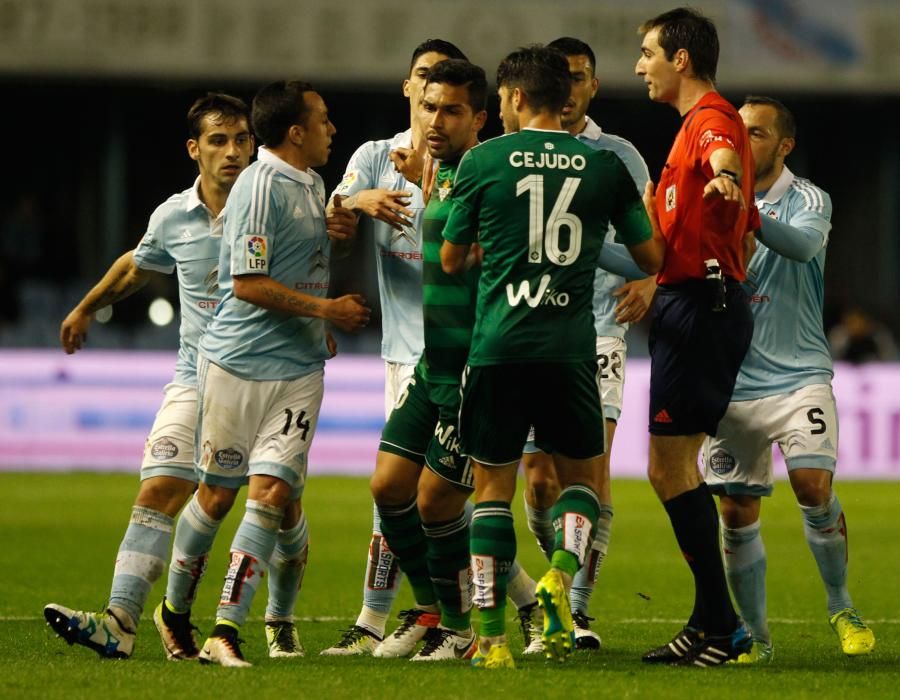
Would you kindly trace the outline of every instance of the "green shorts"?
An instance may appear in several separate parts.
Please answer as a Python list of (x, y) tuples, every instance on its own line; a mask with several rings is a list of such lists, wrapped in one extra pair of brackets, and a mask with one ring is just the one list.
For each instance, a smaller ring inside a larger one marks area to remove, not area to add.
[(602, 455), (606, 449), (606, 439), (599, 371), (596, 361), (592, 359), (581, 362), (555, 363), (525, 363), (467, 367), (463, 377), (463, 392), (460, 418), (461, 450), (475, 461), (488, 466), (499, 466), (519, 461), (530, 427), (534, 426), (536, 447), (576, 459), (586, 459)]
[(406, 390), (399, 398), (383, 430), (378, 450), (395, 454), (425, 466), (437, 475), (466, 490), (472, 490), (474, 486), (471, 464), (459, 451), (458, 415), (460, 398), (459, 385), (433, 383), (426, 380), (418, 365)]

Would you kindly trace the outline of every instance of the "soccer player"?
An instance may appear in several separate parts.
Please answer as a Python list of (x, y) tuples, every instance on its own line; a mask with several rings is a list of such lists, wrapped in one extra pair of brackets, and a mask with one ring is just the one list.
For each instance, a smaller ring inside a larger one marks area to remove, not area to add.
[(635, 70), (648, 86), (650, 99), (676, 108), (683, 120), (656, 189), (656, 213), (667, 242), (667, 253), (658, 281), (650, 339), (651, 364), (649, 478), (670, 519), (678, 543), (695, 579), (695, 605), (688, 623), (671, 642), (645, 654), (643, 661), (705, 666), (719, 665), (749, 650), (752, 638), (732, 607), (718, 543), (718, 518), (714, 500), (696, 465), (704, 434), (714, 435), (731, 397), (737, 373), (749, 345), (753, 324), (747, 297), (739, 283), (745, 278), (743, 247), (747, 232), (758, 228), (758, 215), (752, 206), (753, 180), (752, 156), (746, 130), (736, 110), (716, 92), (714, 84), (719, 50), (716, 28), (710, 20), (689, 8), (679, 8), (655, 17), (642, 25), (643, 41)]
[(805, 535), (825, 587), (830, 621), (847, 656), (871, 653), (875, 642), (873, 631), (860, 619), (847, 590), (847, 528), (841, 505), (832, 489), (838, 445), (838, 429), (835, 402), (831, 387), (832, 363), (822, 325), (824, 265), (833, 209), (829, 195), (809, 181), (795, 176), (784, 162), (795, 146), (796, 125), (792, 113), (779, 101), (766, 97), (747, 97), (739, 112), (747, 128), (755, 163), (756, 201), (761, 217), (758, 246), (746, 272), (754, 321), (753, 340), (739, 372), (733, 396), (715, 437), (708, 437), (704, 446), (704, 463), (710, 490), (719, 496), (722, 519), (725, 572), (739, 610), (753, 633), (753, 651), (739, 656), (738, 663), (770, 662), (774, 653), (767, 622), (765, 578), (767, 561), (760, 530), (761, 497), (773, 492), (771, 445), (777, 443), (785, 458), (790, 482), (802, 514)]
[(505, 135), (470, 149), (459, 164), (441, 255), (443, 269), (450, 274), (463, 270), (475, 238), (484, 251), (474, 331), (465, 373), (460, 418), (461, 449), (474, 463), (476, 505), (471, 528), (471, 557), (481, 624), (475, 667), (500, 668), (514, 666), (505, 637), (505, 598), (508, 572), (515, 555), (516, 543), (510, 504), (515, 492), (517, 467), (530, 426), (534, 426), (536, 444), (551, 449), (562, 491), (552, 511), (556, 535), (551, 570), (538, 582), (536, 594), (544, 610), (543, 643), (549, 657), (564, 658), (573, 647), (573, 630), (567, 594), (575, 573), (584, 563), (601, 506), (594, 486), (606, 444), (592, 307), (595, 269), (610, 221), (644, 270), (655, 273), (662, 261), (662, 239), (654, 238), (639, 193), (621, 160), (609, 151), (596, 151), (562, 130), (561, 113), (570, 95), (571, 81), (567, 59), (557, 49), (530, 47), (513, 52), (502, 61), (496, 74)]
[[(608, 549), (613, 508), (609, 486), (609, 458), (618, 419), (621, 413), (625, 368), (627, 322), (617, 322), (617, 314), (632, 313), (636, 317), (647, 309), (656, 288), (652, 276), (645, 282), (625, 282), (625, 278), (600, 269), (595, 277), (593, 302), (597, 340), (596, 350), (603, 386), (603, 407), (607, 436), (607, 450), (601, 458), (601, 474), (595, 486), (601, 505), (588, 562), (575, 576), (570, 593), (570, 599), (576, 638), (576, 649), (598, 649), (601, 643), (600, 636), (590, 629), (588, 605), (600, 567)], [(597, 150), (609, 150), (620, 158), (631, 176), (638, 192), (643, 192), (649, 179), (647, 166), (635, 147), (627, 140), (604, 132), (586, 113), (598, 89), (595, 55), (589, 45), (573, 37), (563, 37), (550, 42), (548, 46), (559, 50), (567, 57), (572, 81), (571, 94), (562, 112), (562, 127), (583, 143)], [(550, 510), (559, 492), (551, 457), (534, 446), (532, 439), (525, 446), (522, 461), (526, 476), (525, 507), (529, 528), (534, 533), (543, 552), (549, 556), (553, 549), (554, 533)], [(613, 242), (615, 229), (611, 226), (606, 234), (607, 242)], [(536, 636), (533, 652), (541, 651), (540, 640)]]
[(436, 63), (428, 72), (422, 102), (424, 137), (430, 157), (440, 162), (428, 198), (422, 227), (424, 264), (423, 281), (424, 352), (412, 378), (387, 421), (381, 440), (371, 486), (385, 538), (412, 586), (418, 611), (433, 617), (440, 616), (440, 625), (426, 629), (422, 624), (390, 634), (373, 653), (380, 658), (406, 656), (423, 636), (426, 644), (412, 659), (422, 661), (468, 658), (475, 652), (475, 638), (470, 621), (472, 604), (466, 503), (473, 489), (471, 464), (458, 450), (459, 383), (468, 352), (474, 318), (474, 303), (480, 269), (476, 264), (453, 276), (442, 272), (440, 260), (441, 233), (447, 218), (458, 163), (463, 154), (477, 143), (478, 133), (486, 121), (487, 82), (483, 69), (464, 60), (452, 59)]
[[(95, 311), (122, 300), (145, 285), (157, 273), (177, 273), (182, 314), (178, 359), (173, 381), (165, 387), (165, 397), (146, 443), (141, 469), (139, 491), (117, 556), (109, 601), (103, 613), (79, 612), (57, 604), (48, 604), (43, 611), (49, 625), (69, 643), (83, 644), (105, 657), (128, 658), (132, 653), (137, 627), (150, 589), (165, 569), (175, 517), (198, 485), (193, 465), (197, 398), (197, 345), (218, 302), (218, 291), (208, 283), (218, 263), (225, 202), (236, 180), (249, 163), (253, 150), (249, 111), (243, 100), (221, 93), (209, 93), (195, 101), (188, 113), (187, 153), (198, 165), (199, 175), (192, 187), (171, 197), (153, 212), (146, 232), (137, 248), (122, 255), (61, 324), (60, 340), (68, 355), (82, 349)], [(198, 654), (189, 626), (179, 630), (181, 651), (188, 659)], [(161, 608), (157, 608), (153, 619), (160, 625)]]
[[(247, 508), (231, 545), (231, 562), (227, 572), (214, 627), (200, 653), (199, 661), (235, 667), (250, 666), (243, 658), (237, 634), (245, 619), (257, 588), (280, 544), (297, 545), (302, 531), (279, 531), (287, 506), (301, 497), (305, 482), (308, 450), (315, 432), (322, 397), (324, 361), (335, 352), (323, 322), (329, 321), (343, 330), (354, 331), (368, 322), (369, 310), (358, 294), (328, 300), (330, 240), (326, 227), (356, 225), (352, 213), (337, 206), (326, 223), (324, 185), (312, 168), (326, 164), (335, 130), (322, 99), (307, 82), (279, 81), (260, 89), (252, 104), (253, 129), (263, 143), (257, 159), (236, 182), (226, 214), (218, 280), (224, 297), (200, 344), (198, 431), (200, 486), (189, 517), (180, 520), (186, 527), (180, 542), (186, 568), (209, 552), (219, 522), (233, 502), (238, 489), (249, 476)], [(178, 590), (171, 600), (176, 610), (190, 592)], [(300, 581), (293, 576), (289, 586), (295, 596)], [(296, 526), (305, 532), (305, 515)], [(283, 626), (267, 622), (267, 628)]]
[[(402, 164), (397, 155), (402, 151), (410, 161), (415, 152), (421, 165), (426, 153), (426, 143), (418, 116), (426, 75), (433, 64), (449, 58), (465, 59), (464, 54), (452, 43), (438, 39), (428, 39), (413, 50), (408, 77), (403, 82), (403, 94), (409, 101), (411, 127), (389, 139), (365, 142), (351, 157), (341, 181), (334, 193), (344, 198), (343, 206), (360, 214), (360, 232), (369, 232), (375, 251), (382, 316), (382, 356), (385, 362), (385, 417), (389, 415), (411, 379), (423, 348), (422, 303), (422, 218), (425, 206), (419, 180), (415, 175), (410, 182), (396, 167)], [(335, 645), (320, 652), (325, 655), (349, 655), (370, 654), (383, 638), (388, 617), (402, 579), (395, 556), (383, 540), (379, 515), (375, 509), (363, 591), (363, 605), (356, 621)], [(406, 610), (401, 616), (404, 624), (416, 625)]]

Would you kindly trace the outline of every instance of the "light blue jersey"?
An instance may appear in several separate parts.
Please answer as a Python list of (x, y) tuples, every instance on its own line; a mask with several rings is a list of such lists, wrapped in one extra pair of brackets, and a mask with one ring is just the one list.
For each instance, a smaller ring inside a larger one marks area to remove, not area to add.
[[(758, 196), (757, 204), (762, 222), (758, 247), (750, 262), (746, 283), (754, 319), (753, 339), (739, 373), (732, 400), (738, 401), (791, 392), (807, 385), (829, 383), (833, 375), (832, 362), (822, 323), (824, 292), (823, 276), (832, 209), (830, 196), (807, 180), (797, 177), (786, 167), (767, 193)], [(794, 232), (790, 239), (784, 236), (785, 228), (776, 222), (789, 225)], [(808, 241), (803, 251), (797, 244), (797, 240)]]
[(421, 227), (425, 204), (419, 186), (406, 180), (395, 168), (389, 157), (390, 151), (400, 147), (411, 147), (411, 129), (396, 135), (391, 139), (367, 142), (358, 148), (348, 163), (342, 181), (333, 193), (343, 196), (350, 196), (362, 190), (385, 189), (411, 192), (409, 208), (414, 212), (414, 228), (405, 228), (401, 233), (382, 221), (366, 216), (360, 221), (360, 233), (369, 232), (374, 243), (382, 318), (382, 356), (385, 361), (406, 364), (415, 364), (421, 355), (424, 345), (422, 306), (422, 240)]
[(239, 299), (233, 294), (233, 277), (237, 275), (264, 274), (292, 289), (323, 298), (328, 292), (330, 244), (325, 221), (325, 191), (321, 177), (311, 170), (299, 171), (261, 146), (257, 161), (240, 175), (231, 192), (224, 212), (224, 233), (219, 264), (218, 280), (222, 299), (200, 345), (201, 354), (236, 376), (251, 380), (288, 380), (300, 377), (322, 368), (329, 355), (326, 347), (324, 322), (319, 318), (300, 317), (267, 310)]
[[(649, 179), (649, 172), (646, 164), (636, 148), (628, 141), (617, 136), (604, 133), (601, 128), (588, 116), (586, 128), (575, 137), (595, 150), (607, 150), (616, 154), (623, 163), (634, 181), (639, 193), (643, 193), (645, 186)], [(595, 276), (593, 304), (597, 337), (624, 337), (629, 324), (616, 323), (614, 310), (619, 301), (611, 293), (624, 284), (626, 279), (599, 268)], [(615, 228), (610, 224), (605, 239), (611, 243), (615, 239)]]
[(222, 233), (222, 216), (215, 217), (199, 198), (199, 176), (191, 188), (173, 195), (157, 208), (150, 217), (147, 230), (133, 254), (134, 261), (138, 268), (169, 274), (177, 270), (181, 319), (179, 352), (173, 383), (197, 387), (197, 359), (198, 343), (212, 317), (220, 296), (216, 287), (216, 276)]

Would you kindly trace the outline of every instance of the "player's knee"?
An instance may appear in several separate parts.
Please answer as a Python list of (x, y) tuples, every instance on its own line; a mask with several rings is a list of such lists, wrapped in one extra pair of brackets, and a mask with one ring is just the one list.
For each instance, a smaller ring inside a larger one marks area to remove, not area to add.
[(449, 519), (445, 517), (446, 506), (442, 507), (441, 499), (437, 498), (430, 490), (420, 488), (417, 495), (417, 505), (422, 521), (427, 523), (438, 522)]
[(656, 492), (658, 493), (666, 486), (666, 471), (658, 465), (651, 462), (648, 466), (647, 473), (649, 482)]
[(372, 496), (376, 504), (381, 506), (396, 505), (408, 502), (413, 496), (405, 493), (406, 489), (400, 489), (395, 479), (388, 473), (376, 470), (370, 480), (370, 488)]
[(155, 477), (142, 481), (135, 505), (159, 511), (171, 517), (175, 517), (196, 488), (196, 483), (174, 477)]
[(267, 475), (251, 476), (248, 498), (252, 499), (277, 508), (286, 508), (291, 501), (291, 497), (293, 490), (290, 484), (282, 479)]
[(560, 486), (557, 480), (552, 476), (542, 475), (530, 480), (527, 486), (527, 494), (526, 499), (531, 506), (540, 510), (544, 510), (551, 507), (555, 503), (559, 496), (560, 492)]
[(814, 480), (795, 482), (793, 486), (798, 503), (803, 506), (818, 506), (827, 503), (831, 495), (831, 483), (818, 479)]
[(215, 520), (221, 520), (227, 515), (233, 505), (237, 495), (237, 490), (203, 484), (201, 484), (198, 493), (198, 499), (201, 507), (208, 516)]
[(742, 528), (752, 524), (759, 519), (759, 498), (748, 496), (720, 496), (719, 501), (719, 508), (721, 519), (725, 527), (732, 529)]
[(526, 479), (526, 500), (531, 507), (543, 510), (552, 506), (559, 497), (560, 487), (552, 457), (548, 454), (541, 452), (524, 454), (522, 462)]

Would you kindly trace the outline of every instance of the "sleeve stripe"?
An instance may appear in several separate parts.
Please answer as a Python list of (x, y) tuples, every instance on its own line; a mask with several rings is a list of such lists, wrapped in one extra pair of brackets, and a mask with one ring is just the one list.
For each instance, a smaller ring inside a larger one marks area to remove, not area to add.
[(262, 164), (254, 175), (249, 219), (251, 226), (251, 233), (264, 233), (268, 215), (268, 202), (275, 170)]
[(792, 187), (796, 190), (803, 196), (808, 208), (819, 213), (824, 213), (824, 203), (821, 192), (809, 182), (800, 180), (796, 180), (792, 183)]

